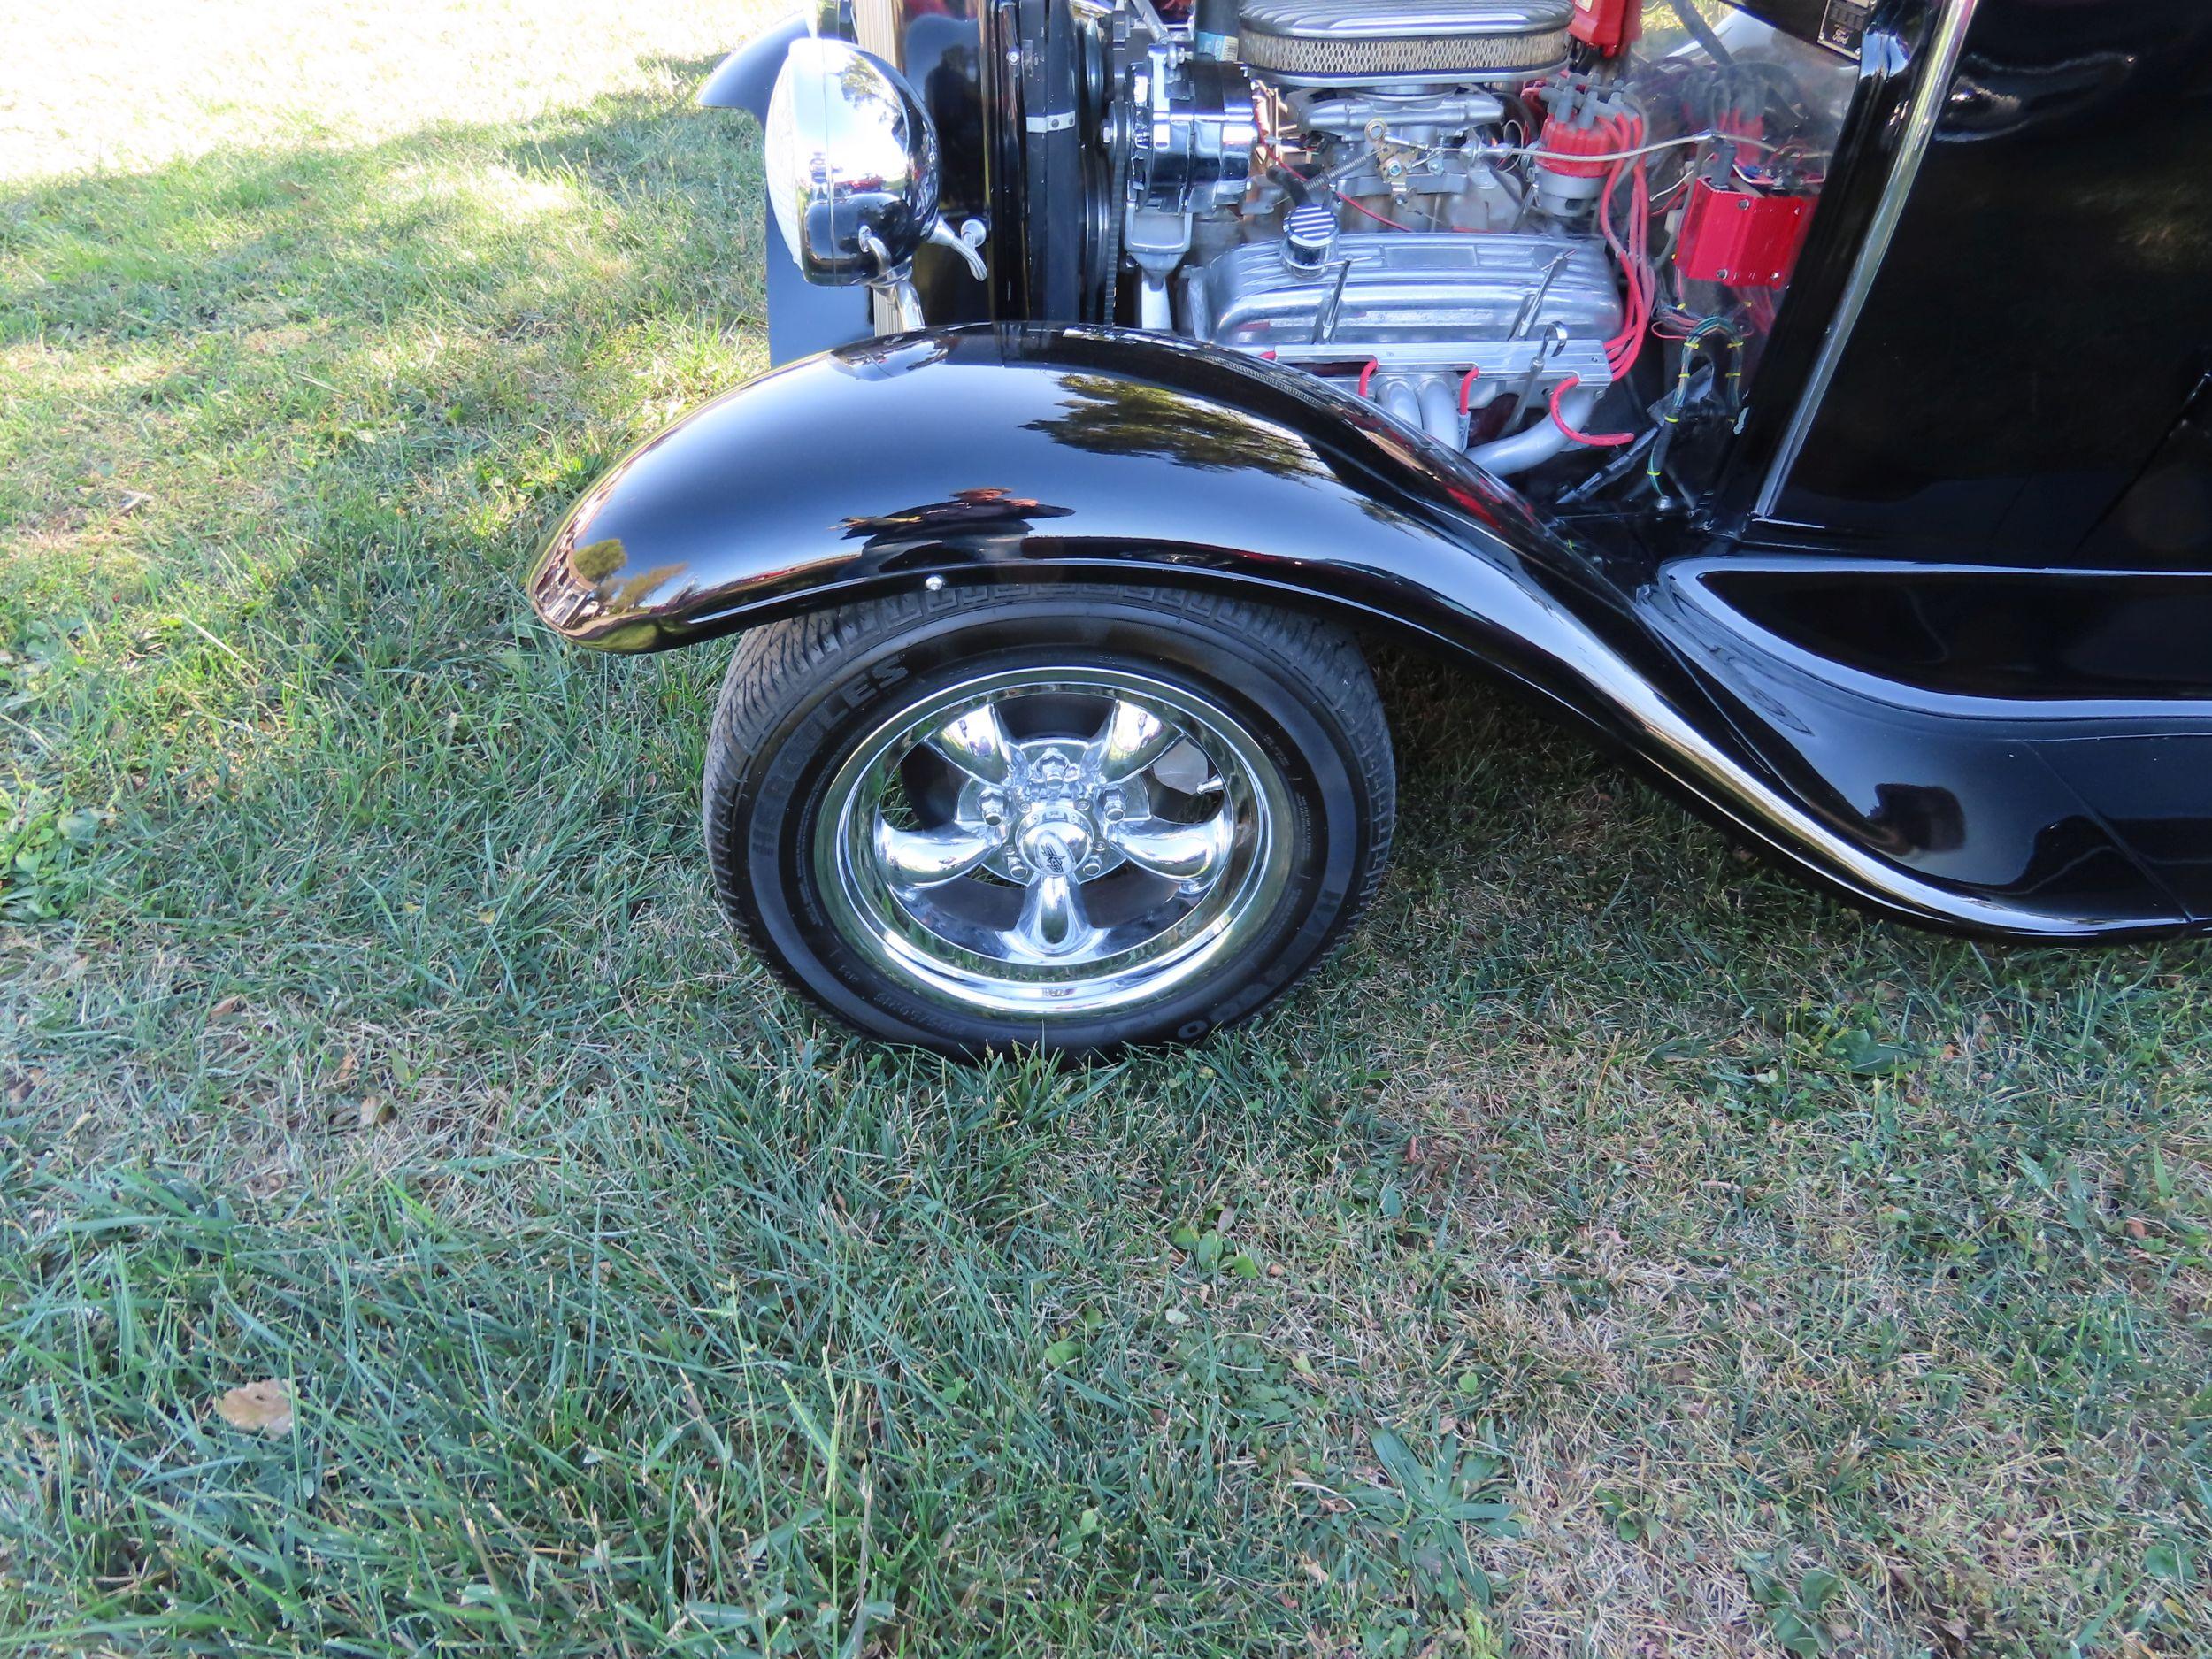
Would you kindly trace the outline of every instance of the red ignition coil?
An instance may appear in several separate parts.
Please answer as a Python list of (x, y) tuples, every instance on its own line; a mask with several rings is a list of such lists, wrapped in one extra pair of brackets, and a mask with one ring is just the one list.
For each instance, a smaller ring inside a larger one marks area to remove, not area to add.
[(1675, 262), (1684, 277), (1693, 280), (1715, 282), (1738, 288), (1773, 288), (1786, 286), (1809, 231), (1815, 199), (1812, 196), (1760, 195), (1721, 188), (1701, 177), (1692, 183), (1678, 235)]
[(1574, 0), (1574, 15), (1570, 27), (1571, 35), (1608, 58), (1617, 56), (1640, 35), (1640, 7), (1639, 0)]

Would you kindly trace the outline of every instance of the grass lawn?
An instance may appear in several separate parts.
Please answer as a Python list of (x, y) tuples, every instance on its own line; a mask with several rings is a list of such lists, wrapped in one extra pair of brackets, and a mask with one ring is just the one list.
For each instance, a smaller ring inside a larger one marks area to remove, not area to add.
[[(761, 13), (691, 0), (208, 0), (180, 6), (0, 4), (0, 1652), (992, 1655), (2202, 1655), (2212, 1653), (2211, 1000), (2201, 949), (2001, 951), (1873, 924), (1755, 866), (1600, 758), (1432, 665), (1386, 661), (1405, 777), (1402, 846), (1376, 916), (1335, 967), (1271, 1015), (1202, 1049), (1087, 1070), (951, 1065), (856, 1043), (783, 995), (719, 926), (695, 826), (702, 734), (726, 649), (599, 661), (541, 637), (515, 585), (540, 535), (597, 467), (679, 410), (764, 365), (752, 124), (688, 108), (688, 87)], [(288, 1380), (295, 1422), (273, 1436), (231, 1426), (218, 1398), (260, 1379)]]

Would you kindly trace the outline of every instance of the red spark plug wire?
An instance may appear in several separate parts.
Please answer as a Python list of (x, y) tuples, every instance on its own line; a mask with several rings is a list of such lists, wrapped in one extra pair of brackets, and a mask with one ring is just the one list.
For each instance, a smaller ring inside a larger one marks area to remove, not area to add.
[(1612, 434), (1585, 434), (1570, 426), (1562, 414), (1560, 405), (1563, 396), (1580, 384), (1580, 375), (1571, 373), (1553, 388), (1549, 397), (1550, 419), (1563, 434), (1576, 443), (1590, 447), (1618, 447), (1633, 442), (1636, 434), (1632, 433)]

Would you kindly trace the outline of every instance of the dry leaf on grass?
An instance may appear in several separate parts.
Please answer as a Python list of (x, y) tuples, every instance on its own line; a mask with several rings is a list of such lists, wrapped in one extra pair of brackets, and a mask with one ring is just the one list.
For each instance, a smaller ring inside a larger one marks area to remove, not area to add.
[(269, 1379), (234, 1387), (224, 1394), (218, 1402), (218, 1411), (229, 1425), (244, 1431), (258, 1432), (271, 1439), (280, 1438), (290, 1432), (294, 1420), (294, 1403), (288, 1383), (281, 1379)]
[(237, 1012), (245, 1006), (243, 996), (234, 995), (224, 997), (213, 1005), (210, 1011), (209, 1018), (223, 1018)]

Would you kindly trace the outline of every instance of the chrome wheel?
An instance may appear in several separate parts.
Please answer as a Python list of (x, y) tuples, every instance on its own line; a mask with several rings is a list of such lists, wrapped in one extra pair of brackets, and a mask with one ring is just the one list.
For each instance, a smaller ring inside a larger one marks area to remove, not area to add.
[(1278, 767), (1233, 715), (1187, 689), (1114, 669), (1040, 667), (975, 679), (910, 704), (865, 737), (832, 781), (811, 852), (836, 930), (872, 960), (938, 1002), (965, 1010), (1018, 1015), (1072, 1015), (1128, 1008), (1163, 996), (1255, 941), (1289, 879), (1288, 791)]

